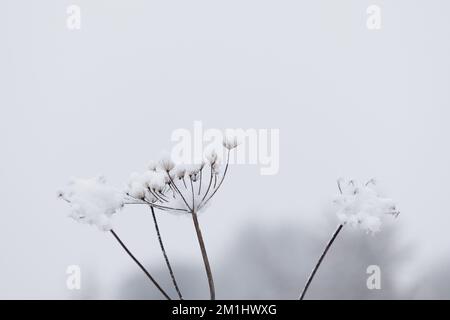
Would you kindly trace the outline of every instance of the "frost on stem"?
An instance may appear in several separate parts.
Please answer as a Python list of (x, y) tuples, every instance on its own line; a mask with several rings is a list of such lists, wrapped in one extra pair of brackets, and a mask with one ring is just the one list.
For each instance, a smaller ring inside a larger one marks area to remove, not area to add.
[(334, 202), (338, 209), (337, 215), (342, 224), (348, 224), (352, 226), (361, 228), (368, 233), (375, 233), (380, 231), (383, 216), (389, 215), (398, 216), (399, 212), (393, 200), (380, 196), (376, 189), (376, 181), (372, 179), (362, 185), (353, 180), (338, 179), (339, 195), (335, 198)]
[(121, 209), (124, 205), (124, 193), (117, 189), (107, 185), (104, 176), (100, 176), (87, 179), (72, 178), (67, 186), (66, 190), (59, 192), (59, 196), (69, 203), (71, 210), (69, 216), (79, 222), (92, 225), (96, 225), (100, 230), (107, 231), (111, 231), (111, 217)]

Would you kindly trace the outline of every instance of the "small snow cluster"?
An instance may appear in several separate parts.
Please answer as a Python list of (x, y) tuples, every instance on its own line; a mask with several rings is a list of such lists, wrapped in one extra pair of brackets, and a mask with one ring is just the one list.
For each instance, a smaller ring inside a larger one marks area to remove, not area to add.
[(338, 185), (340, 193), (336, 198), (334, 202), (338, 208), (337, 215), (342, 224), (349, 224), (355, 227), (359, 227), (369, 233), (375, 233), (379, 231), (381, 227), (381, 218), (385, 215), (389, 215), (398, 216), (399, 213), (394, 202), (388, 198), (381, 197), (375, 189), (375, 181), (373, 180), (361, 185), (352, 180), (348, 181), (340, 179)]
[(130, 197), (138, 199), (147, 199), (152, 203), (156, 201), (157, 199), (153, 192), (157, 194), (164, 193), (164, 192), (169, 181), (168, 177), (162, 171), (156, 170), (149, 170), (141, 174), (135, 172), (131, 174), (126, 192)]
[(95, 178), (84, 179), (72, 178), (68, 185), (66, 190), (59, 193), (59, 196), (65, 200), (70, 204), (71, 210), (69, 216), (79, 222), (97, 226), (101, 230), (107, 231), (111, 230), (111, 217), (123, 207), (124, 203), (124, 193), (107, 185), (104, 177), (100, 176)]

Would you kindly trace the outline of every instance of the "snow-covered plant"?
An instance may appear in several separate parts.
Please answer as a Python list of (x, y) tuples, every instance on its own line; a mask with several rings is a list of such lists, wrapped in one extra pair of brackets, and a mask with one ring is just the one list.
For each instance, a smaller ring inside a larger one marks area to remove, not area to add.
[(301, 294), (299, 300), (303, 299), (320, 265), (336, 238), (346, 224), (354, 227), (358, 227), (367, 232), (373, 234), (380, 231), (383, 217), (387, 215), (391, 215), (396, 217), (400, 214), (393, 200), (380, 196), (376, 189), (376, 181), (372, 179), (362, 185), (353, 180), (338, 179), (337, 184), (339, 193), (335, 198), (334, 203), (338, 209), (336, 213), (340, 223), (326, 246), (308, 279)]
[[(81, 223), (94, 225), (103, 231), (109, 231), (127, 253), (141, 269), (166, 299), (171, 300), (169, 296), (147, 270), (131, 252), (113, 229), (111, 221), (112, 217), (128, 205), (144, 205), (150, 208), (157, 237), (166, 265), (179, 299), (183, 298), (167, 254), (165, 249), (157, 219), (156, 210), (190, 216), (194, 225), (207, 277), (211, 299), (215, 300), (215, 291), (214, 282), (202, 233), (198, 219), (198, 213), (206, 208), (223, 183), (229, 168), (230, 152), (238, 146), (237, 138), (233, 137), (225, 137), (223, 143), (226, 153), (225, 163), (222, 165), (217, 152), (213, 150), (200, 162), (188, 165), (174, 162), (169, 156), (164, 156), (158, 161), (149, 163), (146, 170), (142, 173), (135, 173), (131, 174), (125, 188), (119, 189), (107, 185), (104, 177), (100, 176), (87, 179), (72, 178), (64, 191), (59, 192), (59, 197), (69, 203), (70, 209), (70, 217)], [(303, 299), (317, 271), (330, 248), (345, 225), (362, 229), (367, 233), (372, 234), (380, 231), (383, 219), (387, 216), (398, 216), (399, 212), (393, 200), (381, 196), (376, 187), (376, 181), (372, 179), (365, 183), (361, 184), (353, 180), (338, 179), (337, 184), (339, 192), (333, 202), (336, 208), (336, 214), (340, 222), (314, 267), (302, 291), (299, 300)]]
[(205, 156), (205, 159), (199, 163), (188, 165), (174, 163), (169, 156), (165, 156), (156, 165), (153, 161), (149, 166), (147, 171), (141, 174), (132, 174), (129, 181), (127, 193), (128, 199), (132, 203), (149, 205), (152, 209), (157, 209), (174, 213), (191, 215), (196, 232), (203, 260), (208, 281), (211, 299), (215, 300), (215, 291), (214, 282), (200, 226), (198, 220), (198, 212), (206, 208), (212, 198), (220, 188), (226, 176), (229, 166), (230, 152), (239, 145), (236, 138), (225, 137), (223, 143), (224, 148), (227, 150), (225, 164), (223, 170), (217, 152), (213, 150)]
[(88, 224), (95, 225), (100, 229), (106, 231), (111, 230), (111, 217), (124, 207), (124, 193), (119, 190), (107, 185), (104, 176), (99, 176), (94, 178), (86, 179), (72, 178), (69, 183), (65, 191), (60, 191), (58, 196), (70, 203), (71, 211), (69, 216), (79, 222)]
[(384, 216), (389, 215), (398, 216), (399, 212), (396, 207), (394, 201), (388, 198), (381, 197), (376, 190), (376, 183), (373, 178), (361, 186), (353, 180), (347, 181), (340, 179), (338, 185), (340, 192), (334, 202), (338, 209), (337, 215), (342, 224), (348, 224), (355, 227), (359, 227), (369, 233), (375, 233), (380, 231), (381, 224), (381, 220)]
[(150, 274), (134, 256), (121, 240), (112, 228), (111, 217), (127, 205), (144, 205), (150, 207), (159, 243), (174, 286), (180, 299), (183, 298), (164, 246), (155, 213), (155, 209), (172, 213), (190, 215), (192, 218), (203, 260), (208, 281), (211, 299), (215, 300), (215, 291), (214, 282), (197, 214), (207, 206), (222, 184), (229, 169), (230, 152), (239, 145), (235, 137), (226, 137), (223, 142), (223, 146), (226, 150), (226, 163), (222, 166), (216, 151), (212, 151), (206, 155), (204, 160), (196, 164), (187, 165), (174, 163), (170, 156), (164, 156), (157, 162), (151, 162), (144, 173), (132, 173), (124, 191), (108, 186), (104, 178), (100, 177), (88, 179), (72, 179), (66, 189), (59, 193), (60, 197), (69, 203), (71, 210), (70, 216), (79, 222), (95, 225), (101, 230), (110, 231), (124, 249), (165, 297), (171, 299)]

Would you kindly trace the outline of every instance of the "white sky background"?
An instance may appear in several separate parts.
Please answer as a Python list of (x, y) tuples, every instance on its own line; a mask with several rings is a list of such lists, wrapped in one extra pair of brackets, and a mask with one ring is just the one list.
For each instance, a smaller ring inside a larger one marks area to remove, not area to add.
[[(450, 153), (448, 149), (450, 105), (450, 3), (446, 1), (248, 1), (81, 1), (31, 1), (3, 0), (0, 5), (0, 192), (1, 205), (0, 242), (0, 298), (69, 298), (70, 294), (64, 285), (67, 265), (78, 264), (96, 277), (100, 297), (113, 298), (121, 277), (135, 267), (117, 246), (111, 236), (66, 218), (68, 207), (56, 198), (56, 191), (65, 185), (70, 176), (87, 177), (103, 173), (112, 184), (120, 186), (132, 171), (143, 170), (147, 162), (172, 146), (171, 133), (178, 128), (192, 129), (194, 120), (201, 120), (205, 128), (280, 128), (280, 172), (274, 176), (261, 176), (257, 166), (233, 166), (225, 183), (208, 212), (200, 217), (214, 269), (224, 247), (239, 227), (245, 224), (291, 221), (322, 227), (327, 200), (336, 192), (335, 179), (342, 176), (364, 180), (376, 176), (398, 203), (402, 213), (396, 223), (402, 235), (401, 241), (415, 245), (414, 263), (404, 274), (415, 274), (422, 266), (445, 257), (450, 248), (448, 187), (450, 179)], [(162, 263), (153, 231), (151, 217), (145, 209), (133, 208), (125, 211), (116, 221), (116, 230), (139, 257), (148, 257), (147, 262)], [(160, 219), (174, 262), (187, 260), (200, 268), (202, 264), (190, 219), (171, 216)], [(372, 32), (366, 28), (366, 9), (371, 3), (382, 7), (382, 30)], [(69, 31), (66, 27), (66, 7), (70, 4), (80, 5), (82, 12), (81, 31)]]

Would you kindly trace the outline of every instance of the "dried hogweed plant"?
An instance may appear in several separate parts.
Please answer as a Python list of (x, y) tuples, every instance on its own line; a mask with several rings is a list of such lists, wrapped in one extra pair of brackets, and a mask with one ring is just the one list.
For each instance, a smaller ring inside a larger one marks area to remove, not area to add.
[[(226, 137), (223, 142), (226, 153), (225, 165), (221, 165), (218, 155), (214, 150), (205, 156), (205, 160), (195, 165), (188, 165), (176, 164), (168, 156), (164, 157), (158, 162), (151, 162), (144, 173), (133, 173), (125, 189), (121, 190), (108, 186), (103, 176), (89, 179), (72, 179), (65, 191), (59, 193), (59, 197), (68, 202), (71, 208), (70, 216), (78, 222), (95, 225), (101, 230), (110, 232), (120, 245), (167, 300), (172, 299), (149, 272), (132, 253), (112, 228), (111, 218), (128, 205), (141, 205), (148, 206), (151, 212), (159, 244), (173, 285), (180, 300), (183, 298), (163, 242), (156, 215), (156, 210), (191, 216), (202, 256), (208, 282), (211, 300), (215, 300), (215, 289), (213, 277), (202, 233), (198, 219), (198, 213), (206, 208), (210, 201), (222, 185), (229, 168), (230, 152), (238, 146), (237, 138)], [(339, 234), (346, 225), (359, 228), (369, 233), (373, 234), (380, 231), (383, 217), (389, 215), (397, 217), (399, 213), (395, 204), (391, 199), (382, 197), (376, 189), (376, 183), (373, 178), (364, 184), (360, 184), (353, 180), (338, 179), (337, 184), (339, 193), (335, 198), (336, 214), (340, 222), (323, 251), (313, 269), (298, 299), (303, 300), (323, 260)]]
[(167, 212), (190, 215), (194, 225), (207, 277), (211, 300), (215, 300), (215, 289), (213, 277), (204, 241), (198, 218), (198, 213), (206, 208), (223, 183), (229, 168), (230, 152), (238, 146), (237, 137), (225, 137), (223, 143), (226, 153), (226, 162), (223, 166), (215, 150), (206, 155), (205, 160), (195, 165), (175, 164), (169, 156), (164, 157), (158, 162), (150, 163), (147, 171), (141, 174), (133, 173), (125, 190), (116, 189), (107, 185), (103, 176), (89, 179), (71, 179), (66, 190), (59, 192), (59, 197), (68, 202), (71, 208), (70, 216), (78, 222), (95, 225), (101, 230), (110, 232), (120, 245), (145, 274), (166, 299), (171, 300), (170, 297), (149, 272), (132, 253), (113, 229), (111, 223), (111, 218), (127, 205), (144, 205), (150, 208), (159, 244), (174, 287), (181, 301), (183, 297), (164, 246), (155, 211)]
[(380, 231), (383, 216), (390, 215), (397, 217), (400, 213), (392, 199), (386, 198), (380, 196), (376, 189), (376, 181), (372, 179), (362, 185), (353, 180), (338, 179), (337, 184), (339, 193), (334, 200), (337, 210), (336, 214), (340, 222), (336, 230), (335, 230), (313, 269), (300, 295), (299, 300), (303, 300), (308, 289), (312, 281), (324, 258), (344, 226), (347, 225), (360, 228), (370, 234), (373, 234)]

